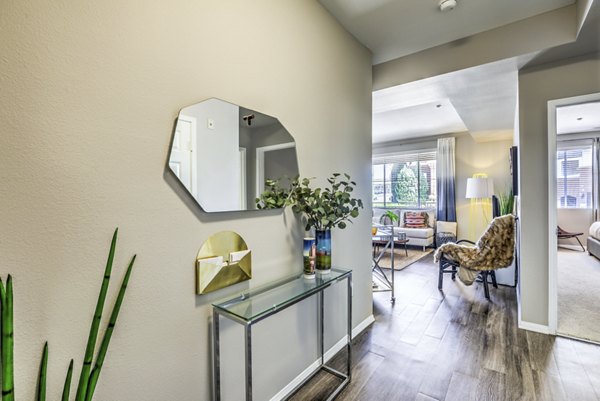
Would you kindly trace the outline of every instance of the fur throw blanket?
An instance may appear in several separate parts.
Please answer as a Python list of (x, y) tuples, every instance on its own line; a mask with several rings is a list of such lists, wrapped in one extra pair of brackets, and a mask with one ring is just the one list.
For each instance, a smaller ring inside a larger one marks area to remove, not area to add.
[[(435, 262), (439, 262), (442, 257), (458, 264), (463, 269), (467, 269), (475, 272), (487, 270), (491, 270), (508, 267), (512, 264), (514, 256), (515, 240), (515, 219), (513, 215), (509, 214), (495, 218), (489, 225), (485, 232), (477, 242), (475, 246), (450, 243), (444, 244), (437, 249), (434, 256)], [(467, 284), (471, 284), (477, 274), (460, 274), (459, 270), (459, 278)]]

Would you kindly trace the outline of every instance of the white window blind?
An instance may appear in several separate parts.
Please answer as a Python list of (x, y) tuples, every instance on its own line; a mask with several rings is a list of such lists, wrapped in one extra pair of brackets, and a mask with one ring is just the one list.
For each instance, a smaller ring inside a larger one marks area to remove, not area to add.
[(373, 157), (373, 206), (388, 208), (430, 208), (436, 206), (436, 150), (411, 153), (405, 153)]
[(556, 164), (557, 170), (557, 204), (559, 208), (585, 208), (589, 209), (593, 208), (593, 147), (591, 143), (581, 143), (580, 140), (578, 144), (559, 143), (558, 147)]

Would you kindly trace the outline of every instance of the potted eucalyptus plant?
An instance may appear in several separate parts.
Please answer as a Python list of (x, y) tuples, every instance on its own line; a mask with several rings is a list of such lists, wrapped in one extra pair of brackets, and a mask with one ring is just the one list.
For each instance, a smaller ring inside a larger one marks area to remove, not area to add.
[(359, 216), (359, 211), (363, 206), (362, 199), (353, 198), (351, 194), (357, 185), (348, 174), (335, 173), (327, 180), (330, 186), (323, 188), (312, 188), (311, 183), (312, 178), (297, 178), (293, 180), (289, 189), (282, 189), (278, 181), (267, 181), (267, 188), (256, 201), (258, 209), (267, 209), (287, 206), (291, 206), (293, 212), (304, 215), (305, 220), (305, 230), (308, 231), (314, 228), (316, 241), (316, 269), (321, 273), (329, 272), (331, 267), (331, 228), (345, 229), (350, 220)]

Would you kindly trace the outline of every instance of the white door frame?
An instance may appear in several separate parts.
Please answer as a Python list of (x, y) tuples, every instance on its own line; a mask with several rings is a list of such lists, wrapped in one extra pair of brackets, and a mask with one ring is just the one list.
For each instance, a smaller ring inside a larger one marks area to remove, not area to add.
[[(180, 114), (177, 119), (177, 124), (180, 121), (184, 121), (190, 123), (190, 144), (189, 142), (190, 150), (190, 188), (187, 188), (188, 190), (195, 199), (199, 199), (197, 197), (198, 188), (197, 187), (197, 142), (197, 119), (194, 117)], [(170, 145), (173, 146), (173, 143)]]
[(245, 147), (239, 147), (240, 157), (240, 175), (241, 173), (240, 181), (241, 193), (240, 206), (241, 210), (247, 209), (247, 150)]
[(182, 115), (179, 118), (190, 122), (192, 131), (191, 136), (191, 173), (192, 177), (191, 184), (191, 193), (194, 198), (198, 200), (198, 166), (198, 159), (197, 161), (198, 156), (197, 119), (194, 117)]
[(557, 288), (558, 284), (557, 275), (557, 239), (556, 235), (557, 219), (556, 178), (557, 127), (556, 114), (556, 109), (562, 106), (573, 105), (600, 101), (600, 93), (595, 93), (586, 95), (572, 97), (548, 101), (548, 176), (548, 244), (549, 248), (548, 259), (549, 279), (548, 326), (550, 334), (556, 334), (558, 323), (558, 294)]
[(296, 146), (295, 142), (289, 142), (280, 144), (265, 146), (256, 148), (256, 180), (257, 198), (264, 190), (264, 186), (265, 182), (264, 177), (264, 158), (266, 152), (279, 150), (293, 148)]

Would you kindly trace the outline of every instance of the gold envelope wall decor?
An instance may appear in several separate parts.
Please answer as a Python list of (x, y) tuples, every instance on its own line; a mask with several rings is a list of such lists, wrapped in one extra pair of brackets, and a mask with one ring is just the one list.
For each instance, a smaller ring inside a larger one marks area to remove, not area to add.
[(198, 253), (196, 263), (196, 293), (201, 295), (251, 279), (251, 253), (246, 243), (240, 235), (232, 231), (224, 231), (212, 235), (205, 241)]

